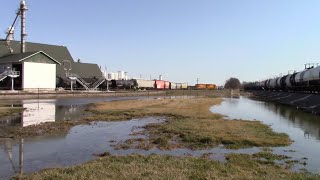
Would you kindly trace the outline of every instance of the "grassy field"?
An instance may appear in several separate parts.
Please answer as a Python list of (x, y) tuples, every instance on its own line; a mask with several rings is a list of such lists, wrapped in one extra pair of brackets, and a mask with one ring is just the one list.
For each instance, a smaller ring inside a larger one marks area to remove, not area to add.
[(185, 147), (194, 149), (205, 148), (211, 148), (221, 144), (225, 145), (228, 148), (240, 148), (258, 146), (285, 146), (291, 143), (290, 139), (286, 134), (273, 132), (270, 127), (257, 121), (227, 120), (223, 120), (221, 115), (214, 114), (208, 109), (212, 106), (220, 103), (222, 99), (212, 98), (190, 98), (186, 99), (163, 99), (139, 100), (112, 102), (101, 103), (94, 105), (89, 109), (97, 115), (90, 118), (92, 120), (108, 120), (129, 119), (148, 116), (166, 116), (168, 120), (164, 123), (147, 125), (143, 133), (149, 137), (148, 139), (137, 139), (133, 138), (116, 147), (121, 149), (136, 148), (149, 149), (155, 147), (162, 149), (171, 149), (179, 147)]
[(278, 165), (265, 163), (253, 156), (242, 154), (231, 154), (226, 157), (228, 162), (220, 162), (211, 160), (206, 158), (184, 157), (175, 157), (162, 155), (154, 155), (144, 156), (140, 155), (118, 156), (108, 156), (77, 166), (66, 168), (61, 168), (45, 170), (28, 176), (18, 176), (13, 179), (24, 179), (37, 180), (48, 179), (53, 180), (57, 179), (78, 180), (93, 179), (97, 180), (112, 179), (175, 179), (179, 180), (188, 179), (223, 179), (227, 180), (234, 179), (263, 179), (267, 180), (272, 179), (286, 179), (290, 180), (295, 179), (299, 180), (310, 179), (319, 179), (320, 177), (318, 176), (305, 173), (299, 173), (291, 172)]

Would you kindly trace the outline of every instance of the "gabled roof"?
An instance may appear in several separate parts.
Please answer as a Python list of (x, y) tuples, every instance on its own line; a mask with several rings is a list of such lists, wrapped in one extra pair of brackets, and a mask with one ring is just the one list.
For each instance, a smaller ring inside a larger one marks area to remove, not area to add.
[(36, 55), (41, 53), (42, 54), (44, 55), (57, 64), (61, 65), (60, 64), (57, 60), (54, 59), (50, 56), (42, 51), (37, 51), (39, 52), (30, 52), (15, 54), (8, 55), (0, 58), (0, 62), (1, 64), (6, 63), (22, 62), (23, 61)]
[[(26, 45), (26, 53), (22, 53), (24, 54), (37, 52), (41, 51), (45, 53), (57, 61), (62, 65), (64, 60), (69, 60), (71, 63), (72, 68), (71, 72), (79, 75), (84, 78), (101, 77), (102, 75), (101, 71), (97, 64), (82, 63), (74, 62), (74, 61), (68, 49), (64, 46), (52, 45), (37, 43), (27, 42)], [(13, 49), (13, 53), (11, 55), (6, 45), (6, 41), (1, 39), (0, 40), (0, 58), (1, 58), (5, 56), (13, 55), (17, 54), (19, 57), (20, 51), (20, 41), (10, 41), (11, 48)], [(57, 76), (61, 77), (65, 77), (65, 71), (63, 66), (61, 65), (62, 66), (57, 66)]]
[[(67, 47), (64, 46), (52, 45), (37, 43), (27, 42), (26, 45), (26, 53), (31, 52), (36, 52), (40, 51), (44, 52), (51, 57), (57, 61), (61, 64), (63, 63), (63, 60), (67, 60), (74, 61), (70, 53), (67, 48)], [(6, 45), (6, 41), (4, 40), (0, 40), (0, 57), (11, 55), (9, 50)], [(11, 48), (13, 49), (13, 53), (11, 54), (20, 54), (20, 41), (10, 41)]]

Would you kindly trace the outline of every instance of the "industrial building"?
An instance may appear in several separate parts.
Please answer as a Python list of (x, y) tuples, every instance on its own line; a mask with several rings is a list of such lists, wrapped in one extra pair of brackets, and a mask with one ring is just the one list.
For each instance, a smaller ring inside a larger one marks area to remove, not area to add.
[[(106, 80), (99, 67), (97, 64), (83, 63), (79, 60), (75, 62), (67, 48), (64, 46), (43, 44), (39, 43), (26, 42), (26, 33), (25, 28), (26, 24), (26, 20), (25, 16), (28, 9), (24, 0), (22, 0), (20, 4), (20, 8), (13, 24), (8, 30), (6, 39), (0, 39), (0, 89), (20, 89), (24, 90), (41, 88), (42, 89), (55, 89), (60, 87), (65, 88), (72, 87), (72, 83), (77, 87), (87, 89), (85, 90), (95, 89)], [(21, 41), (13, 41), (14, 27), (18, 17), (21, 17)]]
[[(23, 86), (23, 83), (29, 83), (33, 84), (32, 88), (42, 88), (46, 89), (57, 88), (61, 87), (64, 88), (69, 88), (71, 81), (67, 73), (68, 71), (69, 75), (78, 75), (89, 87), (100, 79), (103, 79), (103, 76), (99, 67), (97, 64), (85, 63), (78, 61), (75, 62), (70, 53), (68, 49), (64, 46), (43, 44), (37, 43), (26, 42), (26, 53), (20, 53), (20, 45), (21, 45), (19, 41), (11, 41), (10, 43), (13, 51), (11, 54), (8, 50), (5, 40), (0, 40), (0, 75), (7, 70), (11, 70), (10, 64), (13, 64), (12, 69), (20, 73), (20, 77), (16, 78), (14, 82), (14, 89), (27, 89), (31, 87), (27, 86)], [(34, 61), (33, 63), (42, 63), (36, 67), (39, 67), (30, 72), (35, 73), (35, 76), (27, 77), (29, 76), (28, 71), (23, 71), (23, 67), (18, 64), (23, 64), (20, 62), (16, 62), (26, 57), (28, 57), (37, 53), (38, 55), (32, 57), (31, 60), (24, 60), (25, 62)], [(42, 82), (44, 78), (45, 79), (50, 82), (52, 78), (48, 73), (52, 71), (48, 69), (48, 61), (50, 65), (55, 62), (54, 88), (51, 84), (50, 88)], [(9, 76), (1, 81), (1, 75), (0, 78), (0, 89), (11, 89), (11, 79)], [(84, 87), (78, 82), (78, 87), (81, 88)], [(40, 55), (43, 59), (39, 58)]]

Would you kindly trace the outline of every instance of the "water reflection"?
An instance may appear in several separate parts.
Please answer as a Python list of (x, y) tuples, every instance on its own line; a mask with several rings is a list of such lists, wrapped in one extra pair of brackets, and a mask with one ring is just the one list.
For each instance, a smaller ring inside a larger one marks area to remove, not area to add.
[(22, 113), (22, 117), (21, 123), (22, 127), (28, 127), (26, 126), (36, 125), (41, 123), (50, 122), (54, 122), (55, 120), (55, 106), (54, 102), (51, 101), (53, 100), (44, 100), (35, 102), (34, 100), (23, 100), (22, 105), (23, 103), (23, 108), (25, 109)]
[(72, 98), (50, 99), (34, 99), (30, 100), (10, 101), (7, 102), (7, 106), (14, 107), (23, 107), (25, 110), (21, 113), (15, 116), (11, 116), (0, 118), (0, 126), (20, 126), (25, 127), (33, 125), (37, 125), (42, 123), (59, 121), (74, 120), (79, 120), (91, 115), (90, 113), (85, 111), (88, 104), (103, 102), (111, 101), (134, 100), (140, 99), (161, 98), (173, 98), (171, 99), (180, 98), (192, 98), (192, 96), (140, 96), (136, 97), (104, 97), (82, 98)]
[(318, 140), (320, 140), (320, 116), (310, 115), (312, 114), (302, 112), (299, 110), (294, 108), (290, 108), (285, 106), (274, 103), (263, 103), (264, 106), (271, 111), (276, 113), (278, 116), (282, 117), (282, 120), (288, 120), (288, 123), (295, 127), (299, 127), (300, 128), (304, 131), (304, 135), (306, 138), (310, 138), (310, 136)]
[(261, 121), (265, 124), (271, 125), (272, 129), (277, 132), (283, 132), (289, 135), (292, 140), (294, 141), (292, 145), (285, 147), (273, 148), (276, 153), (284, 154), (295, 158), (296, 159), (308, 158), (307, 165), (305, 166), (309, 171), (319, 173), (320, 171), (320, 158), (319, 154), (320, 144), (320, 117), (315, 115), (309, 114), (291, 107), (274, 103), (258, 101), (242, 97), (239, 99), (227, 99), (218, 106), (211, 107), (211, 111), (228, 116), (228, 119), (234, 119), (257, 120)]
[(26, 109), (17, 115), (4, 117), (0, 119), (0, 126), (18, 126), (25, 127), (33, 125), (37, 125), (42, 123), (59, 121), (62, 120), (78, 120), (86, 116), (85, 111), (85, 106), (81, 105), (66, 105), (68, 106), (60, 105), (56, 105), (56, 100), (24, 100), (20, 102), (22, 108)]
[[(3, 154), (1, 153), (3, 157), (6, 156), (6, 160), (10, 162), (7, 165), (11, 166), (11, 168), (6, 168), (6, 171), (12, 172), (14, 174), (20, 174), (20, 175), (24, 173), (23, 171), (24, 163), (24, 139), (22, 138), (17, 141), (19, 142), (13, 142), (15, 141), (12, 139), (7, 138), (5, 139), (0, 139), (0, 145), (4, 146), (0, 149), (3, 149), (4, 153)], [(0, 179), (8, 178), (1, 174), (0, 175)], [(16, 145), (17, 143), (19, 144), (18, 146), (18, 150), (16, 149)], [(5, 167), (5, 164), (2, 164), (2, 167)], [(19, 153), (14, 152), (17, 150), (18, 152)], [(0, 173), (2, 169), (0, 167)]]
[[(59, 167), (79, 164), (95, 158), (94, 154), (99, 154), (108, 151), (113, 153), (118, 151), (112, 146), (112, 142), (117, 141), (124, 141), (130, 138), (133, 130), (136, 131), (140, 129), (138, 127), (143, 126), (149, 123), (156, 123), (163, 122), (164, 118), (158, 117), (160, 118), (153, 118), (135, 119), (130, 121), (112, 122), (94, 122), (89, 125), (80, 125), (73, 128), (70, 131), (67, 135), (44, 136), (22, 139), (18, 141), (11, 139), (0, 139), (0, 179), (7, 179), (16, 174), (23, 173), (21, 172), (28, 173), (38, 171), (47, 168)], [(140, 152), (138, 150), (134, 152)]]

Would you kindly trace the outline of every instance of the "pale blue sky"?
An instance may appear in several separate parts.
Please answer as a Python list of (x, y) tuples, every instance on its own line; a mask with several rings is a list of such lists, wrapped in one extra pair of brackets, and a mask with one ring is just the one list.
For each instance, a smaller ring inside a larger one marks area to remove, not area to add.
[[(194, 84), (199, 77), (201, 83), (212, 83), (223, 84), (227, 78), (232, 76), (237, 77), (242, 81), (257, 80), (285, 73), (289, 70), (301, 70), (305, 62), (320, 62), (320, 0), (314, 0), (303, 1), (299, 0), (98, 0), (94, 1), (52, 0), (26, 0), (30, 10), (27, 15), (27, 23), (28, 41), (62, 45), (66, 45), (75, 59), (79, 58), (86, 62), (96, 63), (102, 66), (106, 65), (110, 70), (123, 70), (128, 71), (129, 75), (138, 77), (141, 73), (144, 78), (149, 78), (150, 74), (155, 78), (160, 74), (164, 75), (164, 78), (173, 81)], [(14, 19), (14, 13), (19, 4), (19, 0), (1, 0), (0, 23), (0, 32), (4, 32)], [(0, 38), (4, 38), (4, 33), (0, 33)]]

